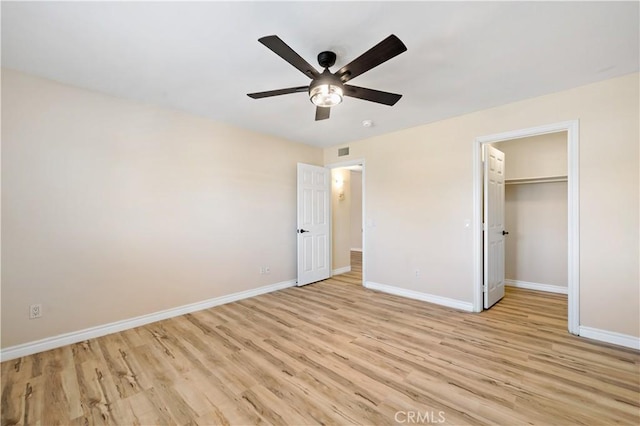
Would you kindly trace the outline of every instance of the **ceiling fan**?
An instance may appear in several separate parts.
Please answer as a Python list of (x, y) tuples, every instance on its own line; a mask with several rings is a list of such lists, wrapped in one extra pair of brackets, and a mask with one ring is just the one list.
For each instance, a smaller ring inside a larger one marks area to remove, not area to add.
[(308, 92), (311, 101), (316, 107), (315, 121), (328, 119), (330, 115), (330, 108), (340, 103), (344, 96), (353, 97), (390, 106), (394, 105), (403, 95), (345, 84), (352, 79), (408, 50), (398, 37), (391, 35), (348, 64), (344, 66), (334, 73), (330, 73), (329, 68), (335, 64), (336, 54), (330, 51), (323, 51), (318, 56), (318, 63), (324, 70), (321, 74), (276, 35), (261, 37), (258, 41), (295, 67), (312, 80), (308, 86), (301, 86), (247, 94), (251, 98), (255, 99), (301, 92)]

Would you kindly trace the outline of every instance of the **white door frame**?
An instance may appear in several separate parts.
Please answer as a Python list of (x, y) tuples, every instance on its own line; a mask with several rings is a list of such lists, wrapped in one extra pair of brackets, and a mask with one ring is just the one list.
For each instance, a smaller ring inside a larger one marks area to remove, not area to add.
[[(366, 213), (365, 203), (366, 201), (365, 180), (366, 168), (364, 159), (353, 159), (329, 164), (324, 166), (329, 169), (334, 169), (357, 165), (362, 165), (362, 286), (366, 281), (366, 219), (365, 221)], [(332, 202), (330, 205), (331, 217), (332, 215)], [(333, 253), (333, 238), (331, 241), (332, 246), (331, 247)], [(333, 270), (333, 263), (330, 269)]]
[(565, 131), (567, 131), (568, 213), (568, 332), (579, 336), (579, 285), (580, 281), (579, 272), (579, 120), (569, 121), (478, 137), (473, 141), (473, 262), (474, 266), (473, 283), (473, 312), (481, 312), (483, 308), (483, 251), (482, 218), (483, 183), (482, 162), (482, 150), (484, 144), (493, 143), (509, 140)]

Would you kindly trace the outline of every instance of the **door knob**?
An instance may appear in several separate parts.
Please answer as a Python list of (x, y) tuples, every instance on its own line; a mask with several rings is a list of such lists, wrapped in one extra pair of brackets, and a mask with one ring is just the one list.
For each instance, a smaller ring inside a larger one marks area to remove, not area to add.
[(510, 233), (508, 232), (503, 230), (502, 233), (502, 235), (507, 235)]
[(303, 233), (310, 232), (310, 231), (302, 229), (300, 229), (296, 231), (298, 232), (296, 233)]

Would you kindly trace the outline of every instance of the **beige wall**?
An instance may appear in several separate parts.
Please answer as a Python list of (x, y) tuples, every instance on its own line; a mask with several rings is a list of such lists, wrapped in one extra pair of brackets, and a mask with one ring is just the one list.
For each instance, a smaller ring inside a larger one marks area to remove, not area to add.
[[(280, 282), (296, 279), (296, 162), (322, 164), (322, 150), (242, 130), (178, 112), (156, 108), (58, 84), (4, 69), (2, 80), (2, 348)], [(28, 320), (28, 304), (43, 303), (44, 318)], [(271, 266), (270, 275), (259, 275), (260, 266)]]
[[(350, 221), (351, 203), (351, 175), (348, 169), (331, 169), (332, 181), (332, 270), (344, 268), (350, 266), (350, 251), (349, 247), (350, 243), (351, 227)], [(342, 182), (341, 186), (336, 182)], [(341, 200), (340, 194), (344, 195)]]
[(498, 149), (505, 153), (505, 175), (507, 182), (505, 189), (505, 226), (509, 233), (506, 239), (505, 266), (505, 278), (512, 280), (566, 287), (568, 282), (568, 269), (567, 182), (516, 184), (509, 184), (509, 179), (567, 176), (567, 132), (559, 132), (492, 144)]
[(362, 172), (356, 171), (351, 171), (351, 213), (350, 215), (351, 227), (350, 249), (362, 250)]
[(567, 182), (562, 182), (530, 184), (505, 185), (505, 226), (509, 233), (506, 239), (505, 268), (505, 278), (507, 279), (532, 283), (566, 287), (568, 282), (567, 205)]
[(510, 179), (553, 176), (567, 176), (567, 132), (552, 133), (491, 144), (505, 153), (508, 163), (506, 163), (505, 178)]
[[(349, 144), (351, 154), (349, 158), (337, 158), (337, 147), (325, 149), (325, 164), (357, 158), (366, 158), (367, 175), (366, 190), (366, 274), (369, 281), (469, 302), (473, 302), (473, 231), (463, 225), (472, 219), (473, 163), (473, 144), (476, 137), (575, 119), (580, 119), (580, 325), (640, 337), (639, 278), (639, 141), (640, 137), (639, 74), (633, 74), (561, 92), (481, 111)], [(417, 278), (414, 269), (421, 269)]]

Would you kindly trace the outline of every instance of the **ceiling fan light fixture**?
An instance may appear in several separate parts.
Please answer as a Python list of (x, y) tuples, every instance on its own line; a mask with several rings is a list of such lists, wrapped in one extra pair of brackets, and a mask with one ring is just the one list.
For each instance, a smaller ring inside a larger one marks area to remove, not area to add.
[(376, 103), (392, 106), (400, 99), (402, 95), (345, 84), (352, 79), (368, 71), (406, 51), (406, 47), (398, 37), (392, 34), (370, 49), (334, 73), (329, 70), (336, 63), (336, 53), (331, 51), (323, 51), (318, 54), (318, 64), (325, 70), (320, 73), (281, 39), (275, 35), (261, 37), (258, 41), (271, 50), (312, 80), (309, 86), (301, 86), (247, 94), (251, 98), (256, 99), (302, 92), (307, 92), (310, 100), (316, 107), (315, 121), (327, 120), (330, 116), (330, 108), (341, 103), (345, 95)]
[(344, 95), (343, 90), (340, 86), (329, 84), (319, 84), (310, 89), (310, 99), (313, 104), (320, 107), (332, 107), (341, 103)]

